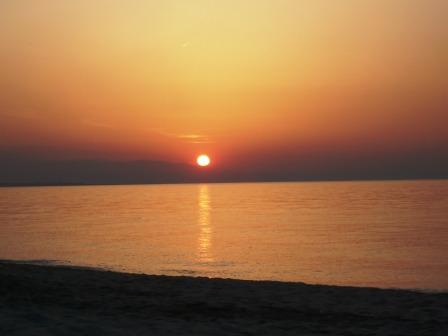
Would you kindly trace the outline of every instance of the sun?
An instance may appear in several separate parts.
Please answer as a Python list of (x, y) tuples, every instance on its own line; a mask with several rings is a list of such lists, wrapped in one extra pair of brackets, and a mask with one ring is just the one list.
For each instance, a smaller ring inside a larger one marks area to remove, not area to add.
[(211, 161), (208, 155), (203, 154), (198, 156), (196, 161), (199, 166), (204, 167), (209, 166), (211, 162)]

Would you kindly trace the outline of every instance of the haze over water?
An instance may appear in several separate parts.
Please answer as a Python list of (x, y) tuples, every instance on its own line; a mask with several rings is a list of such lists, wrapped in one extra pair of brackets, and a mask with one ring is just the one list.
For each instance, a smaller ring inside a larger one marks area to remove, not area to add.
[(247, 279), (267, 279), (325, 284), (434, 289), (448, 289), (448, 181), (339, 182), (220, 184), (53, 187), (0, 188), (0, 259), (55, 260), (59, 262), (152, 274), (185, 275)]

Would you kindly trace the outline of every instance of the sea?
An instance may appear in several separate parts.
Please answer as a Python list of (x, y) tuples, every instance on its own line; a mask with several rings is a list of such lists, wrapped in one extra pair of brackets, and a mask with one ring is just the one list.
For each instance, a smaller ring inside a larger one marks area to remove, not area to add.
[(283, 281), (333, 285), (434, 290), (448, 291), (448, 180), (421, 180), (415, 181), (317, 182), (144, 185), (33, 187), (14, 187), (0, 188), (0, 259), (94, 267), (124, 272), (181, 276)]

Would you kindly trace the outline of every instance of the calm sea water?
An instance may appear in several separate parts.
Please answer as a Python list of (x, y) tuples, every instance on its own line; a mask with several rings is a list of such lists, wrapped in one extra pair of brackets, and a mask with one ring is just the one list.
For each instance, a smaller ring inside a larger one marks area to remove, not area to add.
[(327, 284), (411, 288), (448, 289), (448, 181), (406, 181), (402, 182), (345, 182), (164, 185), (6, 188), (0, 189), (0, 259), (51, 260), (79, 265), (106, 267), (115, 270), (155, 274), (184, 275), (249, 279), (269, 279)]

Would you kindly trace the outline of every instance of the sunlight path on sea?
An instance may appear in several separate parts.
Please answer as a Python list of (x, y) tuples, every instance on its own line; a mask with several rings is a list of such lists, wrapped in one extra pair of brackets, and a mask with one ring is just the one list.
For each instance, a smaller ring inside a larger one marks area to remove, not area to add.
[(212, 238), (212, 230), (210, 218), (210, 209), (211, 211), (209, 189), (208, 185), (201, 184), (199, 185), (198, 200), (198, 222), (199, 230), (197, 253), (197, 258), (199, 263), (207, 263), (215, 261), (211, 252)]

